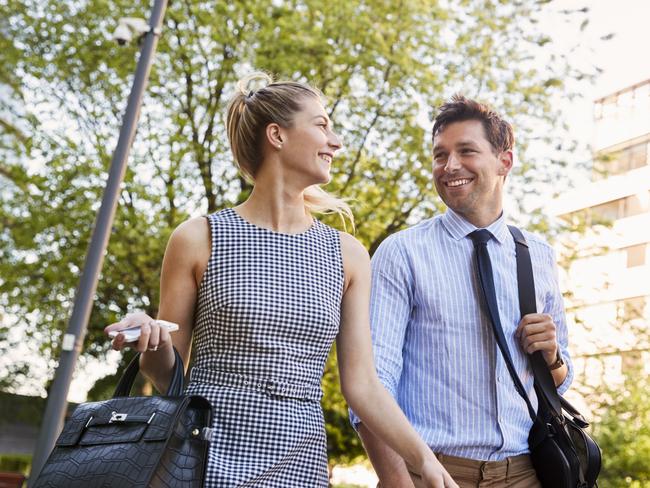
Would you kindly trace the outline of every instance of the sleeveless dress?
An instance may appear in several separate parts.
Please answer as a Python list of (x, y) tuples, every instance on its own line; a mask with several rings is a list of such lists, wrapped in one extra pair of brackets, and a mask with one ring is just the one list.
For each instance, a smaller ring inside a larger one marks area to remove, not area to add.
[(208, 216), (211, 238), (211, 255), (199, 289), (194, 331), (195, 360), (186, 393), (204, 396), (212, 403), (214, 432), (209, 451), (205, 486), (222, 488), (233, 487), (328, 487), (326, 438), (321, 404), (321, 380), (328, 353), (338, 332), (344, 279), (339, 233), (316, 219), (308, 230), (299, 234), (284, 234), (258, 227), (246, 221), (230, 208)]

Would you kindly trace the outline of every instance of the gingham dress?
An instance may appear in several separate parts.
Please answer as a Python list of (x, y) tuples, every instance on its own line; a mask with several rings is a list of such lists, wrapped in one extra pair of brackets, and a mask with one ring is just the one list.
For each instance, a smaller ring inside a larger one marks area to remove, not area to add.
[(199, 290), (194, 336), (196, 357), (187, 393), (202, 395), (213, 404), (214, 436), (210, 447), (205, 487), (328, 487), (326, 439), (320, 400), (322, 396), (320, 384), (327, 355), (338, 331), (343, 284), (343, 270), (339, 235), (337, 231), (316, 220), (308, 230), (299, 234), (282, 234), (258, 227), (246, 221), (230, 208), (208, 216), (211, 235), (211, 256)]

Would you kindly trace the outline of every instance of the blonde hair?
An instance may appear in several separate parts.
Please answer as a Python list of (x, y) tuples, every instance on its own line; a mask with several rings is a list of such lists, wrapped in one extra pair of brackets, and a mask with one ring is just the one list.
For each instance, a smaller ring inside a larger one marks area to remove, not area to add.
[[(272, 123), (276, 123), (282, 127), (289, 128), (293, 125), (294, 114), (302, 109), (300, 101), (306, 97), (321, 98), (321, 93), (309, 85), (288, 81), (273, 81), (270, 76), (262, 72), (256, 72), (240, 80), (237, 85), (237, 89), (228, 106), (226, 126), (229, 141), (234, 159), (242, 175), (250, 182), (254, 184), (256, 175), (263, 160), (263, 140), (266, 127)], [(305, 189), (303, 194), (306, 208), (311, 212), (325, 214), (339, 214), (345, 225), (345, 217), (354, 225), (352, 211), (344, 199), (338, 198), (330, 194), (316, 184)]]

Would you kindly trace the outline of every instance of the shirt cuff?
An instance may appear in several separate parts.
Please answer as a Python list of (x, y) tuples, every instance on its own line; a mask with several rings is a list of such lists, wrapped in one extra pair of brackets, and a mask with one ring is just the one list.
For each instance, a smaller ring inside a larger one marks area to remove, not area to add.
[(358, 431), (358, 428), (361, 423), (361, 421), (351, 409), (349, 409), (349, 419), (352, 426), (355, 431)]
[[(378, 373), (378, 377), (380, 381), (392, 397), (396, 398), (395, 392), (394, 383), (380, 373)], [(349, 408), (349, 420), (354, 430), (357, 431), (359, 426), (362, 422), (360, 418), (357, 416), (353, 410)]]
[(567, 375), (564, 380), (557, 388), (558, 394), (563, 395), (569, 388), (573, 380), (574, 376), (574, 370), (573, 366), (572, 361), (567, 351), (562, 350), (561, 353), (567, 367)]

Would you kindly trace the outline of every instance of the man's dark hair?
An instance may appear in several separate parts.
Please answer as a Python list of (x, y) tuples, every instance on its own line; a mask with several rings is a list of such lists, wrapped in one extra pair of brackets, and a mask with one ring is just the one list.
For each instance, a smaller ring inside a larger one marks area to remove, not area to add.
[(513, 148), (514, 142), (514, 133), (511, 125), (501, 117), (498, 113), (488, 106), (459, 94), (452, 96), (451, 100), (445, 103), (439, 107), (439, 112), (434, 121), (432, 132), (432, 138), (447, 127), (450, 123), (472, 120), (477, 120), (481, 122), (484, 128), (485, 134), (487, 139), (493, 147), (495, 153), (499, 153)]

